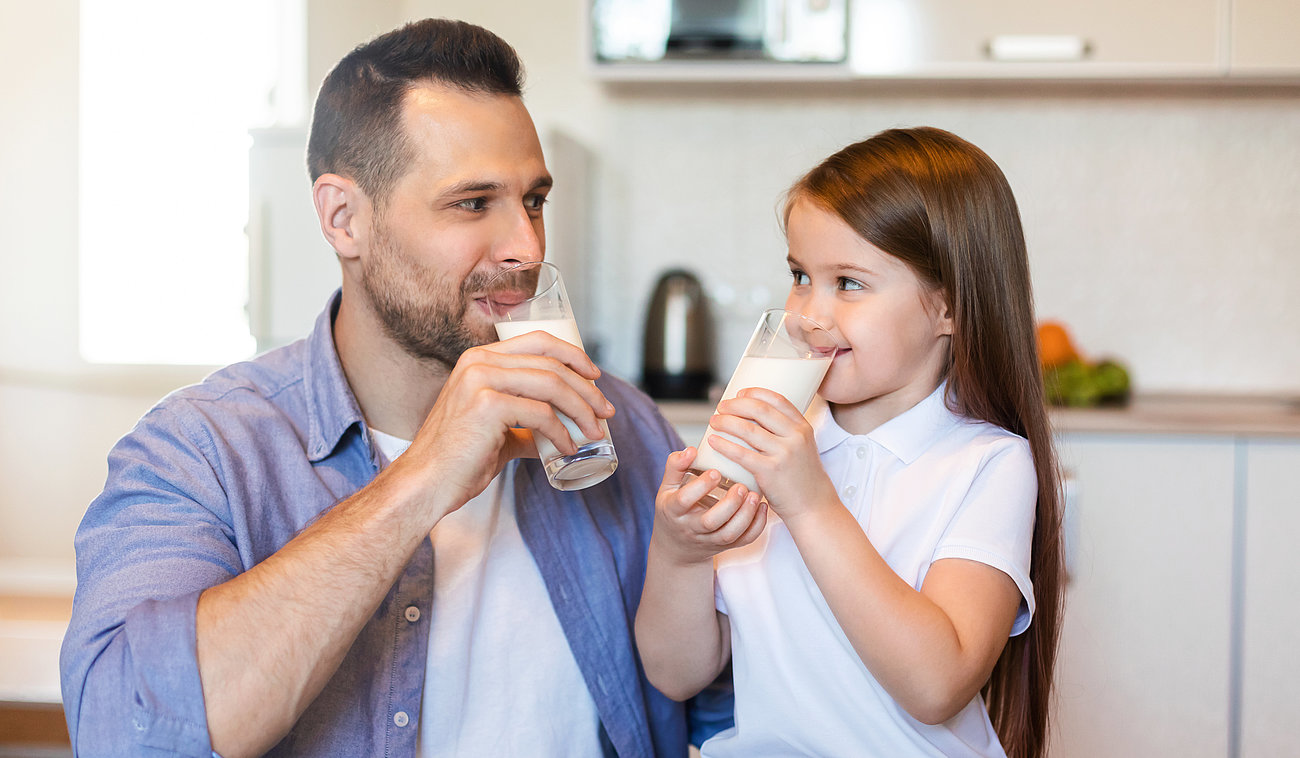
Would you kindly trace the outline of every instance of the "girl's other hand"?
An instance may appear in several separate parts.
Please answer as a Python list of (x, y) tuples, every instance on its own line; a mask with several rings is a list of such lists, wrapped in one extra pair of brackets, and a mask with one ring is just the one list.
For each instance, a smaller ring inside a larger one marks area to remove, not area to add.
[(710, 444), (716, 452), (735, 462), (753, 474), (770, 507), (784, 519), (789, 519), (818, 504), (840, 502), (832, 484), (821, 463), (812, 427), (802, 413), (781, 394), (762, 388), (749, 388), (741, 391), (735, 398), (720, 403), (710, 425), (714, 430), (727, 433), (746, 443), (750, 449), (717, 435), (709, 437)]
[(711, 470), (682, 483), (696, 456), (696, 448), (688, 447), (670, 455), (665, 466), (665, 475), (656, 498), (656, 519), (652, 538), (664, 556), (680, 564), (687, 564), (711, 561), (713, 556), (725, 550), (750, 543), (761, 533), (766, 523), (766, 507), (757, 493), (749, 491), (743, 484), (735, 484), (722, 498), (709, 507), (699, 502), (719, 484), (721, 477), (717, 471)]

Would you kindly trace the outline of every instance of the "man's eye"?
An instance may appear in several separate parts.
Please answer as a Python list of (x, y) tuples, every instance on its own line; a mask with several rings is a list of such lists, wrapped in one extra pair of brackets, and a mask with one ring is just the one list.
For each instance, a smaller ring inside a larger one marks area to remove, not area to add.
[(547, 202), (547, 197), (539, 194), (537, 195), (532, 195), (525, 198), (525, 205), (529, 210), (540, 211)]
[(473, 211), (481, 211), (485, 209), (487, 201), (486, 198), (478, 197), (463, 200), (458, 202), (456, 206)]

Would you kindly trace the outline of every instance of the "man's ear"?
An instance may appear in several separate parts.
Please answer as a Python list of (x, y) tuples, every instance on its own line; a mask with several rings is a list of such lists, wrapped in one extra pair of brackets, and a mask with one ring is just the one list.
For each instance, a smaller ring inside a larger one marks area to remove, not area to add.
[(323, 235), (339, 255), (345, 259), (354, 259), (360, 255), (360, 239), (368, 227), (370, 206), (367, 198), (354, 181), (339, 175), (326, 173), (320, 176), (313, 184), (312, 197)]

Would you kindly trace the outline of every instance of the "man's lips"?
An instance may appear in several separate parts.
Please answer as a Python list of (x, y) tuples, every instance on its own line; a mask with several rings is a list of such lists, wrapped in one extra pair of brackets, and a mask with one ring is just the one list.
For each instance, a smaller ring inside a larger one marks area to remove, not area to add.
[(508, 310), (527, 300), (529, 296), (521, 293), (497, 292), (499, 293), (483, 293), (475, 295), (471, 295), (471, 299), (487, 312), (493, 312), (500, 313)]

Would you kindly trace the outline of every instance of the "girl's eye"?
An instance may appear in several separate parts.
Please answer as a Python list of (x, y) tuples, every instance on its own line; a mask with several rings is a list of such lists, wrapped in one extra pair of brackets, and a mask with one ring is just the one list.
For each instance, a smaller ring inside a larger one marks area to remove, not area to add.
[(794, 286), (809, 284), (809, 278), (802, 270), (793, 269), (790, 271)]
[(456, 205), (467, 210), (476, 212), (485, 210), (487, 199), (482, 197), (476, 197), (459, 201)]
[(861, 290), (865, 288), (863, 284), (853, 279), (845, 277), (841, 277), (839, 280), (840, 289), (846, 291), (852, 291)]

